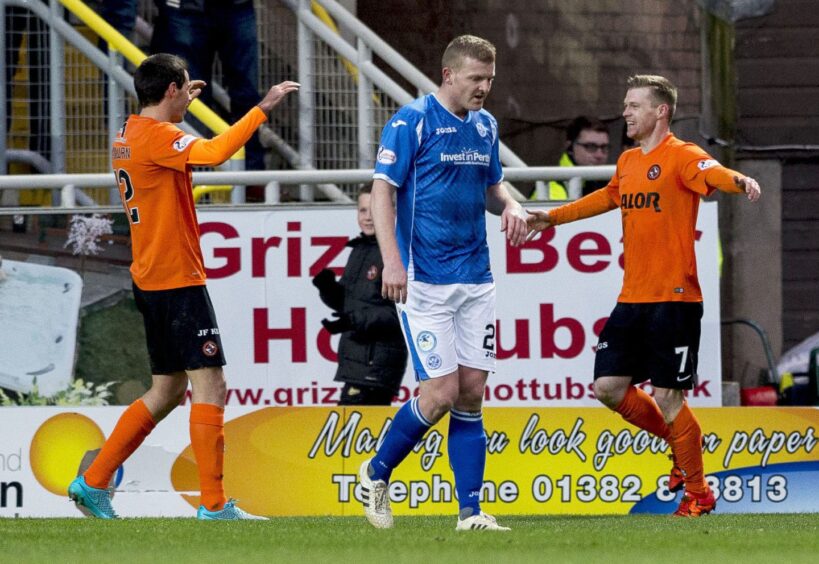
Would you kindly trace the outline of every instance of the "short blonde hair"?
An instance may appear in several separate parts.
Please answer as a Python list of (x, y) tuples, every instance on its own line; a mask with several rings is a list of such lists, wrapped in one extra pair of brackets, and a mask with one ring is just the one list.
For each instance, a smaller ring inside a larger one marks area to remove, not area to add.
[(455, 70), (459, 69), (465, 58), (471, 58), (484, 63), (495, 63), (496, 47), (489, 41), (479, 37), (471, 35), (461, 35), (452, 40), (446, 48), (442, 57), (442, 68), (450, 68)]
[(628, 89), (643, 88), (648, 88), (652, 98), (657, 105), (662, 104), (667, 104), (669, 108), (669, 122), (671, 121), (676, 110), (677, 96), (677, 89), (667, 78), (657, 75), (633, 75), (627, 79), (627, 85)]

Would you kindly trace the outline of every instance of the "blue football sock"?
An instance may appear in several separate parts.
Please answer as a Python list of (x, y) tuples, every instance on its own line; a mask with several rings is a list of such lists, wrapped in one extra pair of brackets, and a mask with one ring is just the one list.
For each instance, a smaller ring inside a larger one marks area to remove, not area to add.
[(370, 477), (374, 480), (380, 480), (389, 481), (392, 470), (402, 462), (432, 425), (421, 413), (417, 403), (419, 398), (415, 397), (400, 408), (396, 414), (380, 448), (371, 462), (370, 469)]
[(455, 479), (459, 501), (460, 515), (461, 519), (480, 513), (480, 495), (483, 484), (485, 467), (487, 438), (483, 425), (481, 412), (470, 413), (451, 409), (448, 442), (448, 452)]

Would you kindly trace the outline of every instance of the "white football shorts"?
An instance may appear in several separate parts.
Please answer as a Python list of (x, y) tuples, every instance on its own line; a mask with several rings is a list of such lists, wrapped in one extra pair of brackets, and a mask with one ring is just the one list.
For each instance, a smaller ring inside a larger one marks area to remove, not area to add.
[(495, 372), (496, 364), (495, 337), (495, 283), (438, 285), (415, 281), (408, 281), (407, 304), (397, 304), (398, 313), (416, 376), (416, 380), (425, 380), (442, 376), (456, 371), (458, 365)]

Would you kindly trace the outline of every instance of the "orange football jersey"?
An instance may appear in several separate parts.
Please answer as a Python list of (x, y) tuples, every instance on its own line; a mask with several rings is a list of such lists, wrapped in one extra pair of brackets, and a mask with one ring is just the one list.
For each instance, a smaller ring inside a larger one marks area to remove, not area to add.
[(698, 279), (695, 252), (695, 231), (700, 198), (713, 192), (714, 188), (705, 183), (707, 170), (722, 166), (695, 144), (681, 141), (669, 133), (658, 146), (645, 155), (639, 147), (622, 153), (618, 160), (615, 174), (606, 188), (609, 196), (621, 210), (624, 248), (624, 283), (618, 302), (643, 303), (674, 301), (691, 302), (703, 301)]
[(112, 160), (115, 176), (130, 223), (133, 261), (130, 270), (134, 281), (141, 290), (162, 290), (205, 284), (206, 278), (200, 243), (200, 232), (193, 199), (191, 166), (221, 164), (243, 146), (267, 116), (261, 109), (255, 105), (238, 121), (212, 139), (202, 139), (186, 134), (173, 124), (138, 115), (130, 116), (114, 141), (112, 149)]
[(115, 139), (112, 149), (112, 162), (121, 197), (130, 223), (133, 261), (130, 270), (134, 281), (141, 290), (163, 290), (205, 284), (206, 279), (199, 239), (200, 233), (192, 194), (191, 169), (188, 163), (188, 154), (199, 138), (185, 133), (172, 124), (132, 114)]

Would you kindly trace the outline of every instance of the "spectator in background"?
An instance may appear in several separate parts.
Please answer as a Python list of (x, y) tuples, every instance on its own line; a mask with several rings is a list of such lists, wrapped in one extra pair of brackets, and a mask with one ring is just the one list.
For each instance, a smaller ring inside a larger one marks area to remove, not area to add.
[(131, 41), (133, 41), (138, 11), (138, 0), (108, 0), (101, 2), (100, 11), (100, 15), (113, 27)]
[[(562, 167), (585, 166), (595, 166), (607, 164), (610, 147), (610, 141), (608, 127), (598, 119), (581, 115), (572, 120), (567, 127), (566, 132), (565, 152), (561, 156), (558, 165)], [(549, 181), (549, 200), (565, 200), (569, 198), (569, 181)], [(586, 195), (606, 185), (608, 181), (603, 180), (599, 181), (583, 181), (582, 195)]]
[(341, 333), (338, 354), (338, 367), (334, 381), (344, 382), (339, 405), (390, 405), (399, 388), (406, 369), (407, 352), (394, 303), (381, 295), (383, 263), (376, 238), (370, 205), (371, 189), (367, 185), (358, 194), (357, 216), (361, 234), (347, 243), (352, 250), (340, 280), (336, 282), (334, 273), (327, 268), (319, 272), (313, 280), (323, 302), (335, 311), (333, 320), (324, 319), (321, 324), (332, 334)]
[[(155, 0), (159, 10), (156, 20), (151, 45), (151, 53), (163, 52), (178, 55), (187, 61), (190, 74), (207, 82), (200, 98), (208, 107), (213, 107), (212, 68), (217, 53), (221, 62), (225, 86), (231, 101), (230, 122), (237, 120), (253, 107), (258, 100), (258, 45), (255, 10), (252, 0)], [(245, 165), (248, 170), (264, 170), (264, 152), (256, 131), (247, 144)]]

